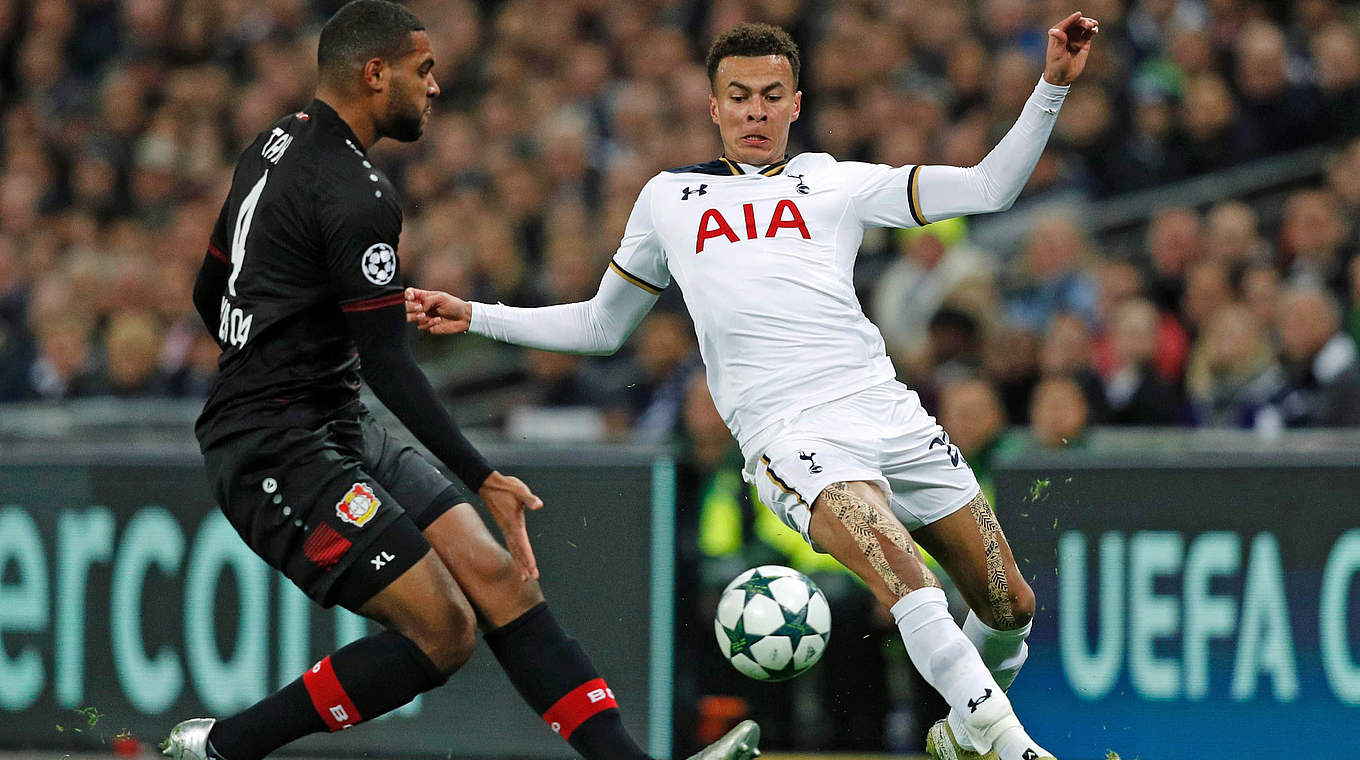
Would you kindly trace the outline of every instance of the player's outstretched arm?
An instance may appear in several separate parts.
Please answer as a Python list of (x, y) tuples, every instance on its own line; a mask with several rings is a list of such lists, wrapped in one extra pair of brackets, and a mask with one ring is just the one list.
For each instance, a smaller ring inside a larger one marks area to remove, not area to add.
[(1043, 151), (1071, 82), (1079, 76), (1086, 64), (1093, 36), (1098, 33), (1098, 21), (1074, 12), (1049, 30), (1044, 73), (1012, 128), (978, 165), (966, 168), (947, 166), (923, 166), (919, 175), (920, 209), (926, 223), (963, 215), (1006, 210), (1013, 204), (1028, 180)]
[(467, 331), (500, 341), (543, 350), (571, 353), (605, 355), (616, 352), (659, 298), (627, 281), (610, 269), (606, 271), (596, 295), (588, 301), (534, 308), (522, 308), (464, 301), (444, 292), (407, 288), (406, 293), (406, 319), (423, 330), (437, 334), (455, 334)]
[(477, 490), (502, 533), (508, 549), (520, 568), (522, 578), (538, 578), (538, 572), (524, 517), (524, 511), (542, 508), (542, 501), (519, 479), (496, 472), (465, 437), (439, 400), (428, 380), (415, 361), (401, 312), (392, 306), (377, 309), (344, 313), (359, 353), (363, 378), (380, 401), (438, 458), (463, 482)]

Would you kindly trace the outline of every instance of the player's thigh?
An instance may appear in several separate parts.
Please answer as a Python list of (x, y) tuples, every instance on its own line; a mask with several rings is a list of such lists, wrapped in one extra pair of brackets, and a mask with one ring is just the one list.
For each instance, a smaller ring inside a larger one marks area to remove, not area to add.
[(434, 551), (428, 550), (421, 558), (394, 580), (353, 610), (409, 638), (445, 673), (452, 673), (470, 657), (475, 646), (475, 617), (472, 607), (448, 569)]
[(873, 443), (858, 445), (823, 435), (822, 428), (808, 425), (789, 425), (781, 434), (759, 446), (747, 475), (756, 486), (758, 498), (783, 522), (800, 533), (806, 541), (817, 547), (809, 531), (813, 505), (826, 487), (836, 483), (867, 482), (879, 489), (877, 498), (884, 502), (888, 486), (868, 451)]
[(544, 599), (537, 579), (522, 579), (517, 566), (507, 550), (495, 539), (478, 512), (465, 501), (445, 511), (424, 530), (424, 535), (470, 599), (478, 614), (490, 628), (497, 628), (514, 620)]
[(938, 584), (915, 548), (912, 537), (890, 509), (887, 499), (877, 484), (861, 481), (832, 484), (822, 492), (812, 505), (809, 533), (814, 545), (830, 554), (863, 580), (881, 603), (889, 607), (913, 590)]
[(998, 629), (1012, 629), (1024, 626), (1033, 616), (1035, 603), (1033, 593), (1018, 567), (1001, 527), (985, 497), (980, 492), (965, 507), (914, 531), (915, 538), (945, 570), (971, 608), (985, 624)]
[(393, 435), (369, 414), (364, 412), (359, 419), (360, 440), (357, 445), (360, 450), (363, 464), (402, 505), (419, 529), (423, 531), (444, 513), (456, 505), (471, 502), (471, 493), (467, 486), (457, 479), (447, 476), (413, 446)]

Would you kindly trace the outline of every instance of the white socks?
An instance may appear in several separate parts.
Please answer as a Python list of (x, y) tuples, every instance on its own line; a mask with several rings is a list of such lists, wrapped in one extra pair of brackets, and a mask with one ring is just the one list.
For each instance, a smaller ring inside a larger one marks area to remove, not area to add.
[[(971, 609), (962, 630), (979, 652), (982, 660), (1000, 687), (1004, 690), (1010, 687), (1028, 655), (1028, 648), (1025, 641), (1031, 630), (1032, 622), (1019, 629), (1002, 631), (986, 626)], [(948, 717), (950, 727), (960, 745), (973, 752), (976, 748), (964, 729), (964, 714), (951, 708)]]
[(1008, 690), (1028, 656), (1028, 648), (1025, 642), (1032, 628), (1032, 621), (1021, 628), (1010, 630), (997, 630), (981, 622), (976, 613), (970, 610), (962, 629), (964, 634), (977, 649), (983, 662), (1003, 690)]
[[(975, 751), (995, 750), (1002, 760), (1022, 760), (1028, 750), (1034, 752), (1029, 757), (1051, 755), (1031, 740), (1018, 721), (1004, 692), (993, 677), (979, 652), (991, 639), (978, 646), (956, 625), (949, 614), (945, 594), (940, 588), (927, 587), (908, 593), (891, 608), (911, 660), (921, 674), (945, 699), (951, 707), (951, 727), (962, 744), (966, 739)], [(998, 661), (1012, 666), (1011, 680), (1025, 657), (1017, 651), (1024, 648), (1023, 636), (1011, 636), (1016, 640), (1009, 653), (1003, 652)], [(983, 626), (981, 633), (1012, 634), (1017, 632), (1001, 632)], [(955, 713), (963, 717), (958, 726), (954, 724)]]

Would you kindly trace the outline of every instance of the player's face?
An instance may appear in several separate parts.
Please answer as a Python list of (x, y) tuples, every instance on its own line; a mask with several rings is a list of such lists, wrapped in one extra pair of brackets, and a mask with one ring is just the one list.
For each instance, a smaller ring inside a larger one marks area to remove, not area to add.
[(796, 91), (791, 64), (785, 56), (770, 55), (766, 56), (729, 56), (720, 61), (712, 84), (713, 92), (710, 98), (710, 116), (719, 129), (726, 157), (736, 161), (756, 165), (766, 165), (781, 160), (786, 153), (790, 126), (800, 113), (802, 92)]
[(382, 133), (399, 141), (410, 142), (418, 140), (429, 117), (433, 99), (440, 94), (440, 89), (433, 75), (434, 58), (428, 35), (424, 30), (411, 33), (413, 48), (403, 57), (394, 62), (391, 68), (391, 79)]

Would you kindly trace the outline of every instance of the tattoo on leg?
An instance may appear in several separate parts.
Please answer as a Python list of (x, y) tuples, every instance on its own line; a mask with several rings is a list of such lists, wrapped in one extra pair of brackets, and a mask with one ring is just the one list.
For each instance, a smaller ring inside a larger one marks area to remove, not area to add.
[(994, 618), (995, 627), (1002, 630), (1015, 628), (1016, 624), (1010, 597), (1006, 572), (999, 539), (1001, 529), (992, 510), (983, 494), (979, 493), (969, 506), (982, 538), (987, 568), (987, 589), (988, 599)]
[(847, 529), (875, 570), (887, 584), (891, 592), (901, 597), (915, 590), (890, 567), (882, 543), (886, 540), (920, 564), (925, 586), (939, 587), (939, 582), (925, 567), (910, 537), (902, 527), (886, 517), (853, 493), (846, 482), (836, 482), (825, 488), (820, 497), (824, 503)]

